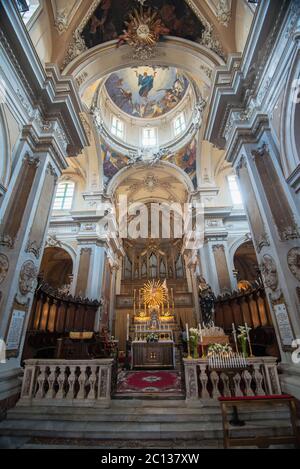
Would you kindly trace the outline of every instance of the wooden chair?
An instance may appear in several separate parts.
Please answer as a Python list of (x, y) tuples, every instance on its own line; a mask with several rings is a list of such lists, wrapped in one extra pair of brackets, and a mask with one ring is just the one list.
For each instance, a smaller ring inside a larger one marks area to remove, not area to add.
[[(299, 439), (297, 427), (297, 414), (295, 398), (289, 395), (283, 395), (259, 396), (227, 397), (220, 397), (219, 400), (221, 407), (223, 426), (224, 448), (227, 449), (231, 447), (244, 446), (256, 446), (260, 448), (267, 448), (271, 445), (293, 444), (297, 447), (299, 447)], [(228, 414), (229, 408), (235, 407), (237, 409), (242, 406), (248, 408), (255, 406), (263, 407), (267, 403), (268, 403), (275, 407), (275, 406), (284, 404), (288, 406), (290, 411), (290, 418), (292, 430), (292, 435), (263, 436), (259, 435), (254, 437), (240, 436), (242, 437), (230, 437), (230, 423), (228, 419)]]

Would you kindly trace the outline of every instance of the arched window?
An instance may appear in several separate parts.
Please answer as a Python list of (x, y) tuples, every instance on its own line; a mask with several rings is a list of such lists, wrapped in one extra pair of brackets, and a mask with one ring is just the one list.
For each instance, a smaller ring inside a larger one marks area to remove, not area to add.
[(54, 203), (53, 210), (69, 210), (72, 208), (72, 204), (73, 200), (75, 184), (71, 181), (72, 182), (68, 181), (69, 182), (63, 182), (59, 184), (57, 190)]
[(155, 254), (153, 252), (150, 256), (149, 260), (150, 270), (150, 277), (152, 278), (156, 278), (157, 276), (157, 258)]
[(18, 8), (22, 16), (23, 22), (27, 25), (34, 15), (38, 14), (38, 10), (40, 10), (41, 6), (40, 0), (16, 0)]
[(111, 133), (120, 139), (124, 139), (124, 122), (115, 116), (112, 117)]
[(158, 141), (157, 134), (157, 128), (155, 128), (147, 127), (143, 129), (142, 138), (142, 145), (145, 147), (154, 147), (156, 146)]
[(235, 175), (232, 175), (228, 176), (228, 182), (231, 195), (232, 202), (234, 206), (240, 207), (244, 206), (243, 205), (242, 197), (238, 186), (237, 180), (237, 178)]
[(175, 118), (173, 122), (174, 126), (174, 135), (177, 136), (181, 134), (186, 128), (185, 116), (183, 112), (182, 112)]

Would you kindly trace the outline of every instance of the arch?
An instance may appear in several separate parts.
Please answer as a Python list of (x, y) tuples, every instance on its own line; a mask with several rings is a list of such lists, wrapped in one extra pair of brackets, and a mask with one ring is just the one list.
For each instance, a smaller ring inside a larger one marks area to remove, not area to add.
[[(145, 167), (144, 163), (137, 163), (133, 166), (128, 166), (120, 170), (110, 181), (107, 187), (107, 191), (106, 192), (108, 197), (112, 197), (119, 185), (133, 173), (140, 169), (144, 169)], [(164, 167), (169, 169), (171, 173), (173, 173), (177, 180), (183, 182), (188, 192), (192, 193), (195, 190), (192, 182), (187, 173), (177, 166), (173, 164), (166, 161), (160, 161), (160, 162), (148, 168), (155, 169), (160, 167)]]
[(44, 281), (50, 285), (55, 288), (62, 288), (68, 285), (70, 285), (73, 271), (74, 265), (73, 259), (66, 249), (59, 246), (55, 247), (49, 246), (45, 248), (41, 264), (40, 271)]
[[(132, 49), (126, 45), (116, 49), (117, 41), (115, 40), (94, 47), (82, 53), (69, 64), (63, 71), (63, 75), (72, 75), (78, 83), (80, 96), (87, 88), (98, 79), (123, 68), (135, 66), (139, 64), (143, 65), (142, 61), (133, 58)], [(147, 60), (147, 64), (152, 65), (170, 66), (178, 67), (178, 56), (182, 57), (181, 64), (181, 69), (186, 72), (200, 77), (209, 87), (212, 83), (212, 72), (216, 66), (225, 65), (224, 61), (213, 51), (199, 44), (180, 38), (167, 36), (163, 42), (158, 43), (154, 57)]]
[[(0, 194), (5, 191), (8, 185), (10, 179), (11, 167), (11, 152), (9, 134), (7, 122), (3, 105), (0, 104), (0, 143), (1, 141), (0, 150)], [(0, 99), (1, 97), (1, 93), (4, 92), (0, 89)], [(0, 80), (0, 87), (2, 86)]]
[(239, 246), (236, 250), (233, 257), (233, 264), (235, 269), (238, 273), (238, 281), (246, 281), (253, 282), (257, 279), (258, 267), (258, 262), (254, 246), (252, 240), (244, 240)]

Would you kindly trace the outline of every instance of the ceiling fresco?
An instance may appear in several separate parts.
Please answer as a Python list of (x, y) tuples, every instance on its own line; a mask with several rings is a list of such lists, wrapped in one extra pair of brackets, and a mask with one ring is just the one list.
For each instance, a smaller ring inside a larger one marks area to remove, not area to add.
[[(197, 188), (196, 162), (197, 146), (196, 139), (193, 139), (190, 143), (173, 155), (164, 157), (163, 160), (167, 161), (182, 169), (190, 178), (195, 189)], [(101, 154), (103, 163), (104, 179), (106, 186), (112, 178), (114, 176), (122, 169), (128, 166), (130, 159), (126, 156), (118, 153), (106, 144), (104, 142), (101, 146)]]
[[(125, 23), (135, 8), (140, 8), (140, 3), (135, 0), (102, 0), (84, 29), (82, 33), (86, 46), (90, 48), (108, 41), (120, 38), (123, 34), (126, 27)], [(193, 41), (200, 42), (205, 28), (193, 12), (183, 0), (147, 0), (143, 3), (145, 7), (150, 7), (158, 12), (164, 30), (168, 30), (168, 35), (184, 38)]]
[(175, 68), (165, 67), (137, 67), (124, 69), (110, 75), (105, 84), (106, 90), (108, 94), (116, 106), (122, 111), (131, 116), (139, 118), (154, 118), (159, 117), (174, 109), (178, 105), (185, 95), (189, 84), (187, 78)]

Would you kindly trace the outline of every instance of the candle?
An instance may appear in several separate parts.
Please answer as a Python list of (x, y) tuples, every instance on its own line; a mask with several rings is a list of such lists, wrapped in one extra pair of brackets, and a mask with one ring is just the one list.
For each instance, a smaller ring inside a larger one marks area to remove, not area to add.
[(127, 334), (126, 339), (128, 342), (129, 338), (129, 314), (127, 314)]
[(245, 323), (246, 332), (247, 334), (247, 338), (249, 346), (250, 355), (251, 357), (253, 356), (252, 352), (252, 348), (250, 338), (249, 332), (250, 328), (249, 329), (247, 323)]
[(187, 342), (189, 342), (189, 330), (188, 323), (186, 323), (186, 330)]
[(232, 331), (234, 338), (236, 350), (237, 354), (238, 352), (237, 336), (236, 331), (234, 323), (232, 323)]
[(202, 345), (203, 340), (202, 333), (201, 325), (199, 322), (199, 330), (200, 342)]

